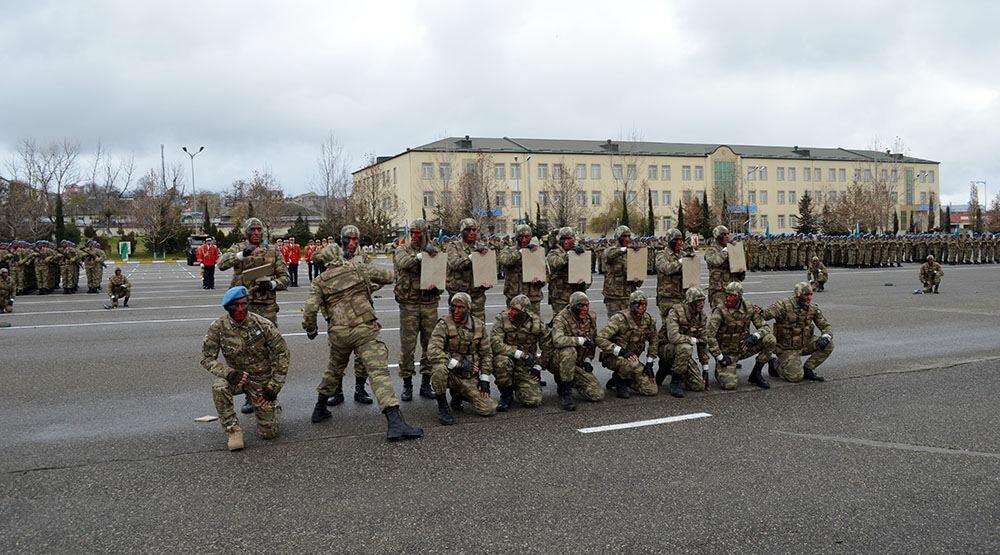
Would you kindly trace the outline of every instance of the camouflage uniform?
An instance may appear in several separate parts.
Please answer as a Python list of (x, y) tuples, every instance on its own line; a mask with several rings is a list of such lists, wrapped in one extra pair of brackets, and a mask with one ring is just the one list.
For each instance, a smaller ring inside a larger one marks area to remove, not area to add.
[[(430, 255), (424, 250), (437, 249), (427, 243), (426, 237), (427, 227), (424, 223), (421, 227), (421, 242), (427, 245), (414, 245), (410, 240), (396, 247), (393, 260), (396, 274), (394, 296), (399, 306), (401, 354), (400, 353), (399, 374), (402, 379), (412, 378), (415, 373), (414, 357), (418, 337), (421, 347), (420, 372), (425, 378), (426, 384), (422, 385), (422, 394), (430, 393), (424, 390), (429, 386), (431, 367), (428, 361), (428, 343), (438, 318), (438, 306), (441, 294), (439, 290), (420, 290), (421, 258)], [(434, 256), (445, 256), (442, 252)]]
[[(256, 419), (258, 436), (263, 439), (272, 439), (278, 435), (281, 408), (276, 401), (267, 406), (261, 404), (266, 390), (276, 396), (284, 385), (289, 365), (289, 353), (286, 342), (276, 327), (267, 318), (249, 312), (246, 319), (239, 324), (229, 315), (220, 317), (210, 325), (204, 340), (201, 365), (217, 377), (212, 387), (212, 395), (222, 427), (228, 433), (240, 430), (233, 404), (233, 396), (244, 393), (251, 401)], [(238, 385), (239, 377), (243, 371), (249, 374), (249, 379), (243, 386)], [(216, 360), (221, 349), (225, 363)]]
[[(777, 342), (778, 372), (783, 379), (792, 382), (798, 382), (804, 378), (823, 381), (814, 374), (814, 370), (829, 357), (833, 350), (832, 329), (817, 305), (811, 302), (803, 307), (798, 300), (812, 289), (805, 282), (796, 284), (793, 296), (776, 302), (765, 310), (763, 316), (765, 320), (775, 319), (775, 333)], [(818, 337), (814, 335), (814, 325), (823, 334)], [(803, 365), (801, 356), (810, 356)]]
[(500, 312), (496, 317), (490, 336), (493, 359), (493, 370), (497, 386), (501, 393), (501, 406), (509, 406), (509, 397), (515, 394), (519, 403), (527, 407), (536, 407), (542, 404), (542, 389), (538, 379), (540, 366), (536, 367), (530, 363), (532, 358), (537, 357), (539, 348), (546, 355), (551, 349), (551, 332), (537, 314), (528, 311), (530, 303), (526, 296), (521, 295), (514, 298), (512, 306), (524, 314), (526, 320), (519, 324), (512, 322), (507, 311)]
[[(629, 387), (638, 394), (645, 396), (655, 396), (658, 391), (651, 364), (658, 354), (658, 340), (656, 322), (647, 311), (637, 318), (632, 305), (639, 303), (646, 304), (645, 295), (641, 292), (635, 292), (630, 296), (628, 308), (612, 315), (605, 327), (601, 329), (596, 338), (597, 347), (601, 349), (600, 362), (614, 373), (614, 381), (620, 388)], [(625, 355), (640, 356), (645, 350), (650, 371), (646, 372), (643, 362), (629, 360)]]
[(86, 272), (88, 290), (96, 291), (100, 288), (103, 277), (103, 266), (105, 258), (105, 251), (98, 245), (93, 243), (83, 249), (84, 259), (84, 265)]
[[(473, 252), (486, 247), (480, 244), (471, 245), (460, 237), (448, 243), (447, 252), (448, 257), (446, 287), (450, 295), (460, 292), (464, 292), (470, 295), (473, 303), (472, 314), (481, 320), (485, 319), (486, 288), (472, 286), (473, 278), (472, 261), (470, 257)], [(463, 231), (475, 225), (475, 220), (467, 219), (462, 222)]]
[[(683, 302), (684, 292), (682, 284), (682, 261), (685, 256), (695, 256), (691, 250), (679, 255), (671, 249), (669, 245), (659, 253), (656, 260), (657, 281), (656, 302), (662, 321), (666, 321), (666, 316), (670, 308), (675, 304)], [(678, 230), (677, 235), (681, 235)]]
[[(704, 373), (707, 369), (709, 358), (706, 340), (707, 332), (707, 320), (703, 312), (694, 310), (694, 298), (704, 300), (704, 294), (697, 288), (690, 288), (686, 294), (685, 303), (676, 304), (670, 309), (666, 320), (659, 333), (660, 364), (662, 370), (668, 368), (673, 382), (682, 382), (684, 388), (693, 391), (703, 391), (705, 387)], [(698, 368), (692, 357), (696, 347), (702, 368)], [(665, 371), (657, 374), (658, 382), (665, 378)]]
[(79, 252), (72, 243), (67, 243), (62, 252), (63, 257), (59, 261), (61, 280), (64, 291), (70, 293), (75, 292), (79, 281), (79, 263), (81, 256)]
[(36, 246), (37, 255), (34, 259), (34, 264), (37, 281), (40, 294), (51, 292), (55, 287), (55, 279), (57, 276), (52, 275), (49, 259), (54, 259), (58, 254), (54, 249), (50, 248), (47, 242)]
[(934, 261), (933, 257), (928, 256), (926, 262), (920, 267), (920, 280), (923, 286), (922, 293), (937, 293), (943, 274), (943, 270), (940, 264)]
[[(568, 394), (569, 388), (574, 388), (581, 397), (592, 402), (603, 401), (606, 392), (594, 375), (592, 365), (589, 361), (596, 353), (597, 320), (595, 314), (590, 314), (585, 318), (579, 319), (570, 304), (555, 316), (552, 326), (552, 344), (553, 348), (552, 371), (560, 385), (564, 384)], [(581, 338), (591, 342), (585, 346), (579, 342)]]
[[(265, 292), (253, 288), (250, 293), (249, 308), (251, 312), (262, 315), (276, 325), (279, 310), (276, 291), (287, 289), (291, 279), (282, 255), (274, 245), (253, 245), (247, 240), (235, 244), (219, 257), (217, 267), (221, 272), (233, 268), (232, 286), (242, 285), (251, 288), (254, 284), (244, 282), (242, 275), (244, 271), (263, 265), (271, 266), (271, 273), (266, 278), (271, 282), (271, 288)], [(264, 227), (258, 218), (249, 218), (242, 224), (245, 237), (254, 225)], [(246, 257), (242, 252), (251, 247), (255, 247), (262, 252)]]
[(110, 308), (117, 308), (119, 299), (123, 299), (126, 307), (130, 296), (131, 284), (125, 275), (116, 273), (109, 278), (109, 282), (108, 293), (111, 300)]
[[(574, 237), (572, 228), (563, 228), (559, 230), (560, 244), (549, 250), (546, 259), (549, 272), (549, 303), (553, 311), (553, 318), (567, 306), (571, 294), (575, 292), (585, 292), (590, 284), (568, 284), (569, 260), (568, 251), (563, 248), (562, 243), (563, 239)], [(574, 250), (583, 251), (583, 246), (574, 246)], [(592, 261), (596, 258), (592, 256)]]
[[(604, 250), (603, 257), (605, 272), (605, 278), (602, 290), (604, 301), (608, 314), (613, 314), (626, 308), (629, 295), (638, 288), (641, 282), (627, 282), (627, 249), (617, 244)], [(625, 228), (624, 233), (629, 233), (626, 226), (619, 226)], [(616, 237), (620, 232), (616, 231)]]
[[(428, 357), (432, 366), (432, 384), (434, 391), (440, 399), (449, 388), (452, 392), (453, 405), (456, 397), (463, 398), (471, 403), (474, 411), (481, 416), (492, 416), (496, 413), (497, 402), (491, 398), (481, 396), (478, 384), (480, 376), (487, 377), (492, 371), (492, 353), (488, 335), (484, 322), (473, 314), (466, 313), (465, 323), (456, 324), (451, 316), (439, 319), (432, 333), (429, 345)], [(463, 362), (468, 359), (475, 365), (471, 371), (467, 373), (459, 366), (453, 366), (453, 361)]]
[(0, 269), (0, 313), (7, 312), (13, 312), (14, 298), (16, 294), (16, 285), (7, 268)]
[[(738, 291), (738, 305), (734, 308), (728, 308), (725, 302), (713, 309), (709, 319), (706, 335), (706, 339), (709, 352), (716, 360), (716, 379), (722, 389), (729, 390), (735, 389), (738, 383), (736, 365), (741, 360), (756, 355), (755, 367), (752, 374), (760, 377), (760, 371), (764, 364), (768, 362), (776, 345), (775, 337), (762, 318), (760, 308), (742, 298), (742, 286), (736, 282), (736, 287), (727, 286), (727, 294)], [(753, 336), (752, 346), (745, 348), (745, 342)], [(756, 331), (751, 333), (750, 328), (752, 323)]]
[(828, 280), (828, 273), (826, 267), (818, 258), (814, 258), (811, 262), (807, 275), (808, 282), (814, 291), (823, 291), (825, 288), (825, 284)]
[(724, 302), (724, 289), (727, 284), (733, 281), (742, 282), (746, 276), (742, 273), (732, 275), (730, 272), (727, 246), (720, 246), (719, 237), (730, 232), (723, 226), (717, 226), (713, 232), (715, 239), (707, 248), (704, 255), (709, 272), (709, 281), (708, 290), (709, 304), (713, 308)]
[[(507, 247), (498, 255), (498, 265), (504, 273), (504, 293), (508, 306), (512, 298), (520, 294), (526, 295), (531, 302), (531, 311), (540, 316), (540, 305), (543, 295), (544, 281), (537, 283), (526, 283), (522, 281), (521, 250), (518, 243)], [(530, 227), (523, 225), (518, 225), (515, 241), (519, 241), (525, 230), (530, 237)], [(542, 248), (532, 243), (528, 248), (533, 249)]]

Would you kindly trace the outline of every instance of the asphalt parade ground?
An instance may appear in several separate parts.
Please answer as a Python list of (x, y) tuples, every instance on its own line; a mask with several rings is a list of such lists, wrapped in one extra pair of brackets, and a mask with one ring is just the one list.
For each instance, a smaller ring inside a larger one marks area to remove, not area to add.
[[(814, 296), (834, 328), (835, 351), (819, 371), (826, 383), (786, 384), (775, 378), (766, 392), (745, 384), (752, 361), (745, 361), (739, 390), (620, 400), (613, 396), (570, 413), (559, 410), (554, 381), (547, 373), (544, 406), (483, 418), (458, 412), (456, 426), (439, 426), (435, 402), (418, 397), (401, 407), (408, 422), (426, 429), (420, 440), (389, 444), (377, 406), (353, 403), (350, 373), (345, 380), (347, 401), (320, 425), (309, 422), (317, 384), (328, 360), (325, 334), (310, 342), (303, 334), (300, 309), (309, 290), (303, 266), (299, 287), (279, 293), (279, 325), (292, 351), (288, 381), (279, 398), (283, 409), (280, 438), (266, 443), (253, 435), (252, 415), (240, 415), (247, 438), (246, 450), (230, 454), (218, 422), (198, 423), (194, 418), (215, 414), (210, 392), (212, 376), (199, 365), (204, 330), (224, 311), (218, 306), (231, 274), (219, 271), (216, 291), (201, 290), (197, 268), (167, 263), (123, 266), (133, 284), (130, 308), (107, 311), (104, 293), (18, 297), (14, 314), (0, 315), (0, 375), (3, 385), (0, 479), (0, 552), (74, 552), (108, 551), (186, 552), (511, 552), (998, 552), (1000, 544), (1000, 265), (946, 267), (940, 295), (916, 295), (918, 266), (861, 270), (831, 269), (827, 290)], [(749, 300), (763, 306), (787, 295), (806, 272), (749, 273), (745, 285)], [(375, 300), (397, 385), (399, 340), (397, 308), (389, 286)], [(601, 326), (608, 321), (600, 295), (601, 275), (588, 291)], [(488, 322), (504, 305), (500, 285), (487, 296)], [(655, 275), (642, 288), (653, 296)]]

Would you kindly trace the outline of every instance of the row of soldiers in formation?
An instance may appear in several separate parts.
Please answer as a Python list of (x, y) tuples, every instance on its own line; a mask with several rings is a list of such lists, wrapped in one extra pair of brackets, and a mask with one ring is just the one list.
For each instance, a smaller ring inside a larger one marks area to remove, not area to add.
[(104, 250), (96, 240), (90, 240), (80, 247), (68, 240), (61, 241), (58, 245), (46, 240), (40, 240), (33, 243), (16, 240), (10, 243), (0, 243), (0, 267), (9, 269), (15, 284), (15, 293), (19, 295), (32, 294), (44, 295), (52, 293), (61, 288), (64, 294), (77, 293), (81, 266), (85, 269), (88, 289), (86, 293), (98, 293), (101, 289), (101, 285), (106, 256)]
[[(710, 360), (715, 360), (715, 381), (726, 390), (737, 387), (736, 364), (744, 358), (756, 358), (748, 381), (761, 388), (769, 387), (762, 370), (790, 381), (823, 380), (814, 371), (833, 352), (832, 328), (813, 301), (809, 284), (796, 283), (793, 295), (761, 310), (743, 297), (742, 275), (728, 272), (728, 230), (719, 225), (706, 252), (710, 275), (708, 296), (698, 288), (682, 288), (682, 258), (695, 255), (678, 230), (670, 231), (668, 245), (658, 256), (656, 304), (664, 324), (658, 328), (640, 281), (627, 281), (624, 261), (631, 244), (631, 231), (623, 226), (615, 230), (615, 242), (601, 253), (607, 269), (603, 292), (609, 319), (602, 327), (590, 310), (589, 283), (568, 282), (568, 253), (583, 251), (570, 227), (558, 230), (558, 243), (547, 255), (546, 280), (522, 281), (521, 249), (539, 249), (526, 225), (516, 230), (517, 243), (503, 250), (499, 262), (507, 276), (503, 293), (509, 300), (488, 330), (485, 318), (485, 287), (473, 287), (472, 253), (489, 248), (478, 241), (476, 221), (463, 220), (461, 237), (447, 244), (445, 253), (428, 241), (425, 221), (412, 222), (407, 239), (395, 248), (392, 268), (376, 264), (358, 250), (359, 233), (353, 225), (343, 228), (339, 244), (331, 244), (316, 253), (326, 270), (313, 280), (301, 323), (309, 340), (319, 336), (318, 314), (325, 316), (330, 358), (318, 388), (312, 419), (318, 423), (332, 416), (327, 407), (344, 402), (342, 381), (352, 355), (358, 393), (368, 380), (388, 424), (388, 440), (421, 437), (423, 431), (404, 422), (399, 402), (413, 400), (416, 342), (422, 347), (420, 396), (436, 399), (441, 424), (454, 424), (454, 412), (468, 402), (476, 414), (487, 416), (509, 409), (515, 399), (525, 407), (541, 405), (543, 370), (555, 377), (561, 409), (575, 410), (574, 394), (593, 403), (604, 399), (608, 388), (620, 397), (655, 395), (668, 376), (671, 395), (704, 390), (709, 384)], [(230, 450), (243, 448), (244, 439), (233, 404), (234, 395), (245, 394), (256, 419), (258, 436), (267, 440), (278, 435), (280, 410), (277, 398), (288, 372), (290, 357), (286, 342), (277, 330), (277, 292), (288, 286), (288, 272), (277, 250), (261, 241), (262, 224), (252, 217), (243, 225), (246, 239), (219, 257), (220, 269), (234, 269), (233, 284), (221, 303), (228, 314), (211, 323), (203, 344), (202, 366), (217, 377), (211, 391)], [(372, 293), (391, 284), (400, 314), (402, 393), (397, 397), (388, 369), (388, 349), (383, 340)], [(421, 266), (425, 257), (447, 256), (448, 315), (439, 319), (438, 308), (443, 290), (421, 288)], [(547, 324), (541, 320), (539, 307), (546, 284), (554, 316)], [(608, 384), (600, 384), (594, 374), (595, 358), (613, 374)], [(491, 396), (494, 384), (500, 393), (498, 401)], [(706, 316), (706, 299), (714, 309)]]

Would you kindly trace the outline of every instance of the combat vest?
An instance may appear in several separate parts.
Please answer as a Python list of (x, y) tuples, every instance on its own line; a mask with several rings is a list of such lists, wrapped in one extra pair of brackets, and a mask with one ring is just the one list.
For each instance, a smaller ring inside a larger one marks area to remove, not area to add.
[(568, 253), (560, 246), (556, 246), (547, 254), (547, 258), (552, 257), (559, 257), (567, 262), (560, 270), (551, 270), (552, 265), (547, 263), (550, 269), (549, 280), (549, 303), (557, 302), (567, 304), (572, 292), (581, 291), (586, 291), (589, 285), (585, 283), (583, 284), (568, 284), (568, 277), (569, 268), (568, 263)]
[(682, 286), (682, 270), (672, 274), (665, 274), (659, 271), (662, 262), (666, 264), (670, 264), (680, 261), (682, 258), (667, 248), (660, 253), (656, 266), (657, 270), (657, 285), (656, 296), (658, 301), (662, 299), (670, 299), (677, 300), (684, 297), (684, 290)]
[[(473, 271), (471, 265), (465, 270), (457, 271), (453, 271), (449, 268), (446, 275), (446, 288), (450, 293), (463, 292), (472, 293), (474, 288), (472, 287), (473, 279)], [(449, 248), (454, 244), (460, 256), (466, 259), (472, 254), (473, 248), (462, 239), (453, 240)]]
[[(420, 289), (421, 269), (419, 262), (414, 270), (405, 270), (400, 267), (396, 267), (396, 279), (393, 290), (396, 301), (401, 304), (405, 303), (414, 304), (437, 304), (440, 298), (440, 294)], [(423, 251), (411, 249), (408, 245), (402, 245), (397, 249), (405, 249), (409, 255), (414, 256)], [(445, 252), (440, 252), (435, 256), (446, 256)]]
[(776, 319), (774, 325), (778, 348), (782, 350), (801, 350), (805, 344), (813, 335), (813, 321), (817, 311), (816, 305), (811, 303), (807, 307), (802, 307), (796, 302), (786, 299), (781, 301), (785, 308), (785, 318), (780, 321)]
[(334, 266), (330, 266), (312, 283), (321, 290), (325, 316), (331, 329), (336, 326), (351, 327), (377, 322), (377, 318), (373, 305), (368, 283), (358, 266), (352, 264), (345, 263)]
[(267, 381), (271, 376), (269, 360), (266, 345), (266, 337), (259, 319), (263, 318), (249, 312), (243, 325), (237, 324), (226, 316), (220, 339), (220, 346), (227, 364), (237, 370), (249, 373), (251, 381), (259, 383)]
[(470, 360), (475, 364), (479, 346), (485, 339), (484, 326), (482, 322), (468, 313), (472, 326), (471, 330), (465, 326), (459, 327), (450, 316), (438, 320), (445, 323), (447, 336), (444, 347), (445, 352), (451, 357), (459, 361)]
[[(232, 267), (233, 273), (231, 287), (241, 285), (245, 286), (249, 289), (254, 283), (243, 281), (242, 274), (245, 270), (265, 265), (273, 267), (276, 261), (284, 258), (273, 245), (259, 245), (258, 247), (264, 252), (260, 255), (246, 257), (241, 260), (235, 260)], [(250, 293), (249, 302), (253, 304), (268, 304), (276, 302), (277, 294), (274, 290), (263, 291), (255, 290)], [(242, 251), (251, 246), (249, 242), (245, 241), (233, 246), (238, 251)]]
[(715, 310), (721, 314), (721, 320), (716, 335), (720, 350), (724, 353), (738, 353), (740, 349), (740, 343), (749, 333), (750, 326), (752, 322), (753, 308), (747, 303), (745, 299), (741, 299), (740, 304), (736, 309), (728, 309), (723, 305), (717, 306)]
[(535, 354), (539, 336), (542, 332), (541, 327), (541, 322), (534, 317), (530, 318), (524, 326), (518, 327), (508, 317), (506, 312), (500, 312), (494, 325), (494, 329), (493, 333), (497, 333), (498, 326), (502, 330), (504, 343), (525, 352)]
[(624, 317), (628, 327), (626, 330), (617, 334), (611, 338), (613, 342), (619, 345), (623, 345), (627, 349), (637, 354), (644, 351), (647, 343), (656, 334), (656, 324), (649, 312), (645, 312), (638, 323), (632, 318), (629, 308), (618, 313)]
[[(687, 309), (687, 305), (683, 303), (678, 303), (671, 308), (677, 313), (678, 331), (681, 334), (693, 337), (697, 337), (701, 338), (706, 336), (706, 332), (707, 320), (703, 312), (700, 312), (695, 315), (691, 315)], [(665, 324), (662, 329), (667, 329)]]
[(626, 298), (637, 288), (627, 281), (627, 252), (611, 259), (607, 255), (613, 249), (618, 249), (622, 247), (616, 245), (605, 250), (605, 256), (601, 257), (605, 260), (605, 279), (602, 291), (605, 298)]

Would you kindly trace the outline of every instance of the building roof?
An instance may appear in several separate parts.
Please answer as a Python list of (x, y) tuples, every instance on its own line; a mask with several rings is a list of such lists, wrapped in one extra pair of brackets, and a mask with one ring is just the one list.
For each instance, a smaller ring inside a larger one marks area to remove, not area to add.
[[(791, 160), (812, 160), (857, 162), (888, 161), (890, 156), (896, 163), (913, 163), (936, 164), (940, 162), (890, 153), (860, 149), (774, 146), (718, 144), (614, 141), (610, 139), (602, 140), (548, 139), (472, 137), (449, 137), (407, 150), (394, 156), (378, 158), (376, 165), (409, 152), (466, 152), (585, 155), (626, 153), (631, 156), (660, 156), (705, 157), (724, 145), (743, 158), (763, 158)], [(355, 173), (372, 166), (366, 166)]]

